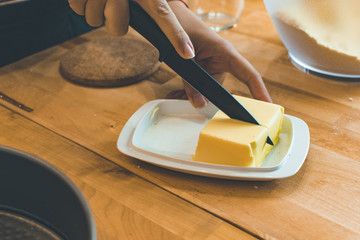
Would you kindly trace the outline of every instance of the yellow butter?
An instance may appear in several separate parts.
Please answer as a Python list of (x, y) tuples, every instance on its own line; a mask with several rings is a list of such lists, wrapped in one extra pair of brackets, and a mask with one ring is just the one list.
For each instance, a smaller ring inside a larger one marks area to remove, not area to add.
[(278, 140), (281, 129), (284, 109), (282, 106), (252, 99), (238, 96), (234, 96), (255, 118), (261, 125), (257, 125), (231, 119), (221, 111), (218, 111), (202, 130), (200, 134), (195, 154), (192, 159), (196, 161), (217, 164), (239, 166), (247, 166), (256, 167), (261, 166), (266, 156), (271, 150), (274, 147), (266, 143), (267, 136), (268, 134), (275, 144)]

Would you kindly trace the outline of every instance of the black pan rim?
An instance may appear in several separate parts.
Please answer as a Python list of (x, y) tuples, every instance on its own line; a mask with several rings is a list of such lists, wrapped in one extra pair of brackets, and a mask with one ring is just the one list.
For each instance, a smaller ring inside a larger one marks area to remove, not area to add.
[(56, 175), (71, 189), (78, 199), (80, 203), (83, 208), (87, 220), (87, 224), (90, 230), (89, 234), (91, 240), (96, 240), (96, 231), (95, 222), (89, 206), (85, 198), (79, 189), (72, 180), (54, 166), (46, 161), (36, 156), (20, 150), (9, 146), (0, 145), (0, 152), (3, 152), (15, 155), (19, 157), (25, 158), (32, 163), (44, 168), (51, 172), (52, 174)]

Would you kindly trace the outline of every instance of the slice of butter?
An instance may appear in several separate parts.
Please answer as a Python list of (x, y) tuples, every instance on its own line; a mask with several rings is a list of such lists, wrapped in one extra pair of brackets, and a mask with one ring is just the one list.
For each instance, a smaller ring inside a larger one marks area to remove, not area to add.
[(260, 167), (266, 156), (271, 150), (274, 147), (266, 143), (268, 134), (275, 144), (278, 141), (283, 117), (284, 109), (282, 106), (248, 98), (238, 96), (234, 96), (255, 118), (261, 125), (252, 124), (237, 120), (231, 119), (221, 111), (218, 111), (202, 130), (200, 134), (195, 154), (192, 159), (196, 161), (217, 164), (239, 166)]

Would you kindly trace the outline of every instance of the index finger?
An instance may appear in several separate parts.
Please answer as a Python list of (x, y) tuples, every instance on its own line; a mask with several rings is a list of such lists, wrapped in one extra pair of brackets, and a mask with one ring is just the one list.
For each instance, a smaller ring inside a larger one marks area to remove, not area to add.
[[(135, 0), (154, 20), (167, 37), (178, 53), (178, 54), (184, 58), (192, 58), (195, 56), (194, 49), (193, 45), (189, 37), (179, 22), (166, 0)], [(184, 3), (179, 2), (180, 5)]]
[(245, 58), (235, 51), (233, 51), (233, 55), (231, 56), (229, 72), (239, 79), (247, 85), (253, 97), (256, 99), (268, 102), (272, 102), (271, 98), (268, 92), (260, 74)]

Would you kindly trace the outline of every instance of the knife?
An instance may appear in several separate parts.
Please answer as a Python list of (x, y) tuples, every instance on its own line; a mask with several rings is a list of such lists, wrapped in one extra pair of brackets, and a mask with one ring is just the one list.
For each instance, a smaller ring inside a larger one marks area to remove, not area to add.
[[(153, 46), (157, 48), (159, 52), (159, 61), (164, 62), (179, 75), (217, 107), (231, 118), (254, 124), (260, 125), (258, 121), (220, 84), (208, 73), (202, 68), (192, 59), (185, 59), (180, 56), (155, 21), (133, 0), (129, 0), (130, 18), (129, 25), (150, 42)], [(267, 138), (267, 144), (274, 145), (269, 135)]]

